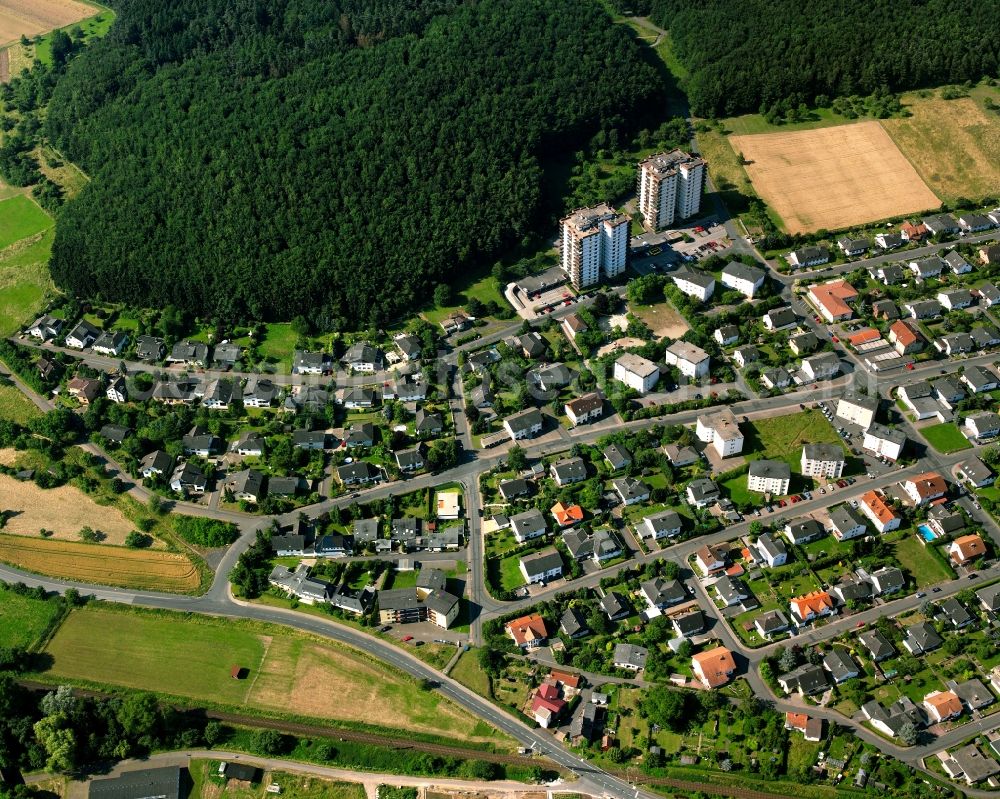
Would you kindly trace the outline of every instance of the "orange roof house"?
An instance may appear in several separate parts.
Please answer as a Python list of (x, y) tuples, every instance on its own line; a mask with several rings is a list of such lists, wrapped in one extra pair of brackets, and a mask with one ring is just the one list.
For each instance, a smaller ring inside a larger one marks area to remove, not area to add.
[(789, 602), (791, 611), (798, 621), (808, 621), (820, 616), (832, 614), (834, 607), (834, 603), (830, 594), (825, 591), (814, 591), (793, 599)]
[(829, 322), (850, 319), (853, 315), (853, 309), (848, 305), (848, 301), (855, 299), (859, 294), (850, 283), (843, 280), (836, 280), (830, 282), (814, 286), (809, 290), (809, 297), (825, 319)]
[(923, 704), (932, 722), (939, 722), (960, 716), (963, 708), (960, 698), (952, 691), (937, 691), (924, 696)]
[(547, 639), (547, 631), (544, 619), (539, 614), (530, 614), (507, 623), (506, 628), (508, 633), (519, 647), (525, 648), (539, 645)]
[(584, 511), (582, 507), (575, 504), (571, 505), (567, 505), (560, 501), (555, 504), (551, 509), (552, 514), (559, 526), (564, 527), (572, 525), (581, 522), (584, 517)]
[(692, 668), (695, 676), (708, 688), (718, 688), (727, 683), (736, 669), (736, 665), (732, 652), (725, 647), (721, 646), (695, 655), (692, 659)]
[(889, 327), (889, 336), (890, 342), (894, 344), (897, 351), (901, 354), (906, 354), (918, 350), (922, 347), (922, 339), (912, 327), (905, 321), (899, 320)]
[(958, 565), (963, 565), (986, 554), (986, 546), (982, 538), (977, 534), (970, 534), (955, 539), (948, 548), (949, 554), (954, 563)]
[(900, 233), (904, 239), (909, 241), (920, 240), (926, 237), (929, 232), (925, 225), (922, 223), (915, 225), (910, 222), (905, 222), (900, 229)]
[(806, 741), (819, 741), (822, 737), (822, 719), (809, 717), (807, 714), (787, 711), (785, 721), (785, 728), (789, 730), (795, 730), (802, 733)]
[(857, 346), (877, 340), (881, 338), (881, 333), (877, 330), (873, 328), (865, 328), (852, 335), (848, 339), (851, 345)]
[(873, 523), (880, 533), (884, 533), (899, 528), (901, 520), (884, 501), (882, 497), (873, 489), (864, 493), (861, 498), (859, 508)]
[(922, 505), (932, 500), (945, 495), (947, 488), (944, 478), (936, 472), (926, 472), (911, 478), (904, 482), (903, 489), (916, 505)]
[(551, 679), (565, 687), (576, 689), (580, 688), (581, 678), (579, 674), (575, 674), (560, 670), (553, 669), (550, 674)]

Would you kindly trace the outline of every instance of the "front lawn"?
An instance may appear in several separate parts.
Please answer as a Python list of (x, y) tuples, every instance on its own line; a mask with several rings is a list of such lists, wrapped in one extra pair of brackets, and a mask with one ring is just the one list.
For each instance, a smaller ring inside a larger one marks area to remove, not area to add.
[(506, 590), (511, 591), (524, 585), (526, 582), (520, 568), (520, 555), (511, 555), (501, 560), (500, 565), (501, 587)]
[(941, 453), (946, 454), (970, 448), (971, 444), (954, 423), (941, 423), (920, 429), (920, 433), (934, 449)]

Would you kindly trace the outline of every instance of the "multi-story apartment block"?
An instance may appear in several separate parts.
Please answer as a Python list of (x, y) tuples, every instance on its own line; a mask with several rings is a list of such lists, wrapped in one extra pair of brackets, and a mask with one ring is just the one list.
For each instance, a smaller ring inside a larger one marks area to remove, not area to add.
[(639, 164), (638, 186), (639, 210), (643, 214), (645, 226), (651, 230), (661, 230), (673, 224), (675, 220), (688, 219), (699, 212), (705, 176), (705, 160), (679, 150), (652, 155)]
[(806, 476), (817, 478), (841, 478), (846, 462), (846, 458), (843, 450), (838, 444), (824, 443), (805, 443), (803, 447), (800, 462), (802, 474)]
[(748, 472), (748, 490), (760, 493), (768, 493), (778, 496), (782, 496), (788, 494), (790, 479), (790, 467), (786, 462), (762, 459), (751, 461)]
[(721, 459), (738, 454), (743, 450), (744, 437), (739, 428), (735, 414), (727, 406), (715, 412), (702, 416), (698, 416), (696, 424), (696, 434), (700, 441), (712, 445)]
[(561, 220), (561, 266), (575, 288), (580, 289), (599, 283), (603, 277), (613, 278), (623, 273), (627, 265), (630, 217), (618, 213), (606, 203), (594, 206), (579, 209)]

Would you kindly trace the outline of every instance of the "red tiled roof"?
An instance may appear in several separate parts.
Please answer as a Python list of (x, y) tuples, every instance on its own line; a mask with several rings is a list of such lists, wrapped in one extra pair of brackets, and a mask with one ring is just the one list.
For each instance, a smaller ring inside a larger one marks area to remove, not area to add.
[(963, 563), (986, 554), (986, 547), (982, 538), (977, 534), (970, 534), (955, 539), (952, 543), (950, 550), (952, 558), (959, 563)]
[(928, 472), (915, 476), (906, 482), (913, 484), (916, 490), (917, 495), (921, 498), (928, 498), (942, 494), (946, 491), (946, 485), (944, 479), (937, 472)]
[(832, 609), (834, 605), (833, 601), (829, 594), (825, 591), (814, 591), (801, 596), (793, 598), (790, 603), (792, 605), (800, 619), (806, 618), (810, 612), (818, 614), (827, 609)]
[(839, 280), (815, 286), (810, 289), (810, 295), (816, 303), (822, 306), (833, 316), (849, 315), (854, 313), (846, 301), (857, 297), (857, 292), (852, 285), (843, 280)]
[(545, 639), (547, 636), (547, 629), (543, 618), (537, 614), (532, 614), (513, 620), (506, 625), (506, 628), (518, 645), (538, 639)]
[(578, 688), (580, 684), (580, 675), (553, 669), (550, 675), (551, 678), (565, 686), (573, 688)]
[(888, 507), (880, 496), (873, 490), (862, 495), (861, 501), (873, 513), (880, 523), (884, 524), (897, 518), (893, 511)]
[(894, 323), (890, 328), (890, 333), (894, 335), (897, 342), (901, 343), (905, 347), (918, 342), (920, 338), (914, 330), (904, 321), (901, 320)]
[(877, 340), (882, 337), (878, 330), (871, 328), (866, 328), (849, 337), (849, 342), (855, 346)]
[(706, 683), (713, 688), (721, 686), (728, 682), (730, 676), (737, 668), (731, 651), (725, 647), (720, 646), (710, 650), (694, 655), (692, 659), (693, 663), (698, 665)]

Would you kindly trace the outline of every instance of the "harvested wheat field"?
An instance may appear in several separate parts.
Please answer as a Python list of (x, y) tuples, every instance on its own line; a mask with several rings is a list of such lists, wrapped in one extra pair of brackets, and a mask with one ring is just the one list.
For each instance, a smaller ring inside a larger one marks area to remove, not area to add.
[(872, 121), (810, 130), (730, 137), (731, 144), (746, 160), (746, 170), (757, 192), (783, 220), (788, 233), (813, 232), (822, 229), (837, 230), (887, 218), (937, 208), (941, 203), (879, 123)]
[(935, 192), (946, 201), (962, 197), (975, 198), (994, 196), (1000, 191), (1000, 116), (988, 112), (973, 98), (946, 100), (938, 98), (919, 98), (914, 95), (904, 95), (902, 101), (911, 117), (884, 120), (881, 124)]
[(4, 534), (0, 534), (0, 561), (22, 569), (43, 575), (95, 584), (179, 593), (193, 592), (200, 586), (200, 576), (194, 564), (184, 555), (160, 551), (136, 550), (119, 547)]
[(38, 537), (41, 529), (52, 530), (54, 539), (79, 541), (79, 530), (86, 526), (104, 533), (103, 543), (123, 545), (127, 534), (135, 529), (135, 524), (115, 508), (100, 505), (79, 489), (69, 485), (51, 489), (41, 489), (32, 481), (20, 481), (6, 475), (0, 475), (0, 510), (8, 511), (8, 520), (3, 529), (5, 533)]
[(96, 14), (98, 9), (75, 0), (0, 0), (0, 43), (8, 43), (19, 39), (23, 35), (30, 37), (59, 28), (65, 27)]
[[(475, 722), (462, 710), (433, 694), (422, 692), (412, 682), (397, 680), (391, 670), (380, 663), (357, 656), (349, 651), (328, 646), (300, 637), (274, 636), (269, 645), (258, 677), (249, 696), (249, 704), (268, 709), (290, 712), (297, 715), (373, 723), (392, 728), (402, 728), (431, 733), (448, 733), (463, 738), (476, 738)], [(337, 686), (336, 690), (315, 690), (315, 686)], [(372, 718), (372, 708), (379, 708), (377, 720)]]

